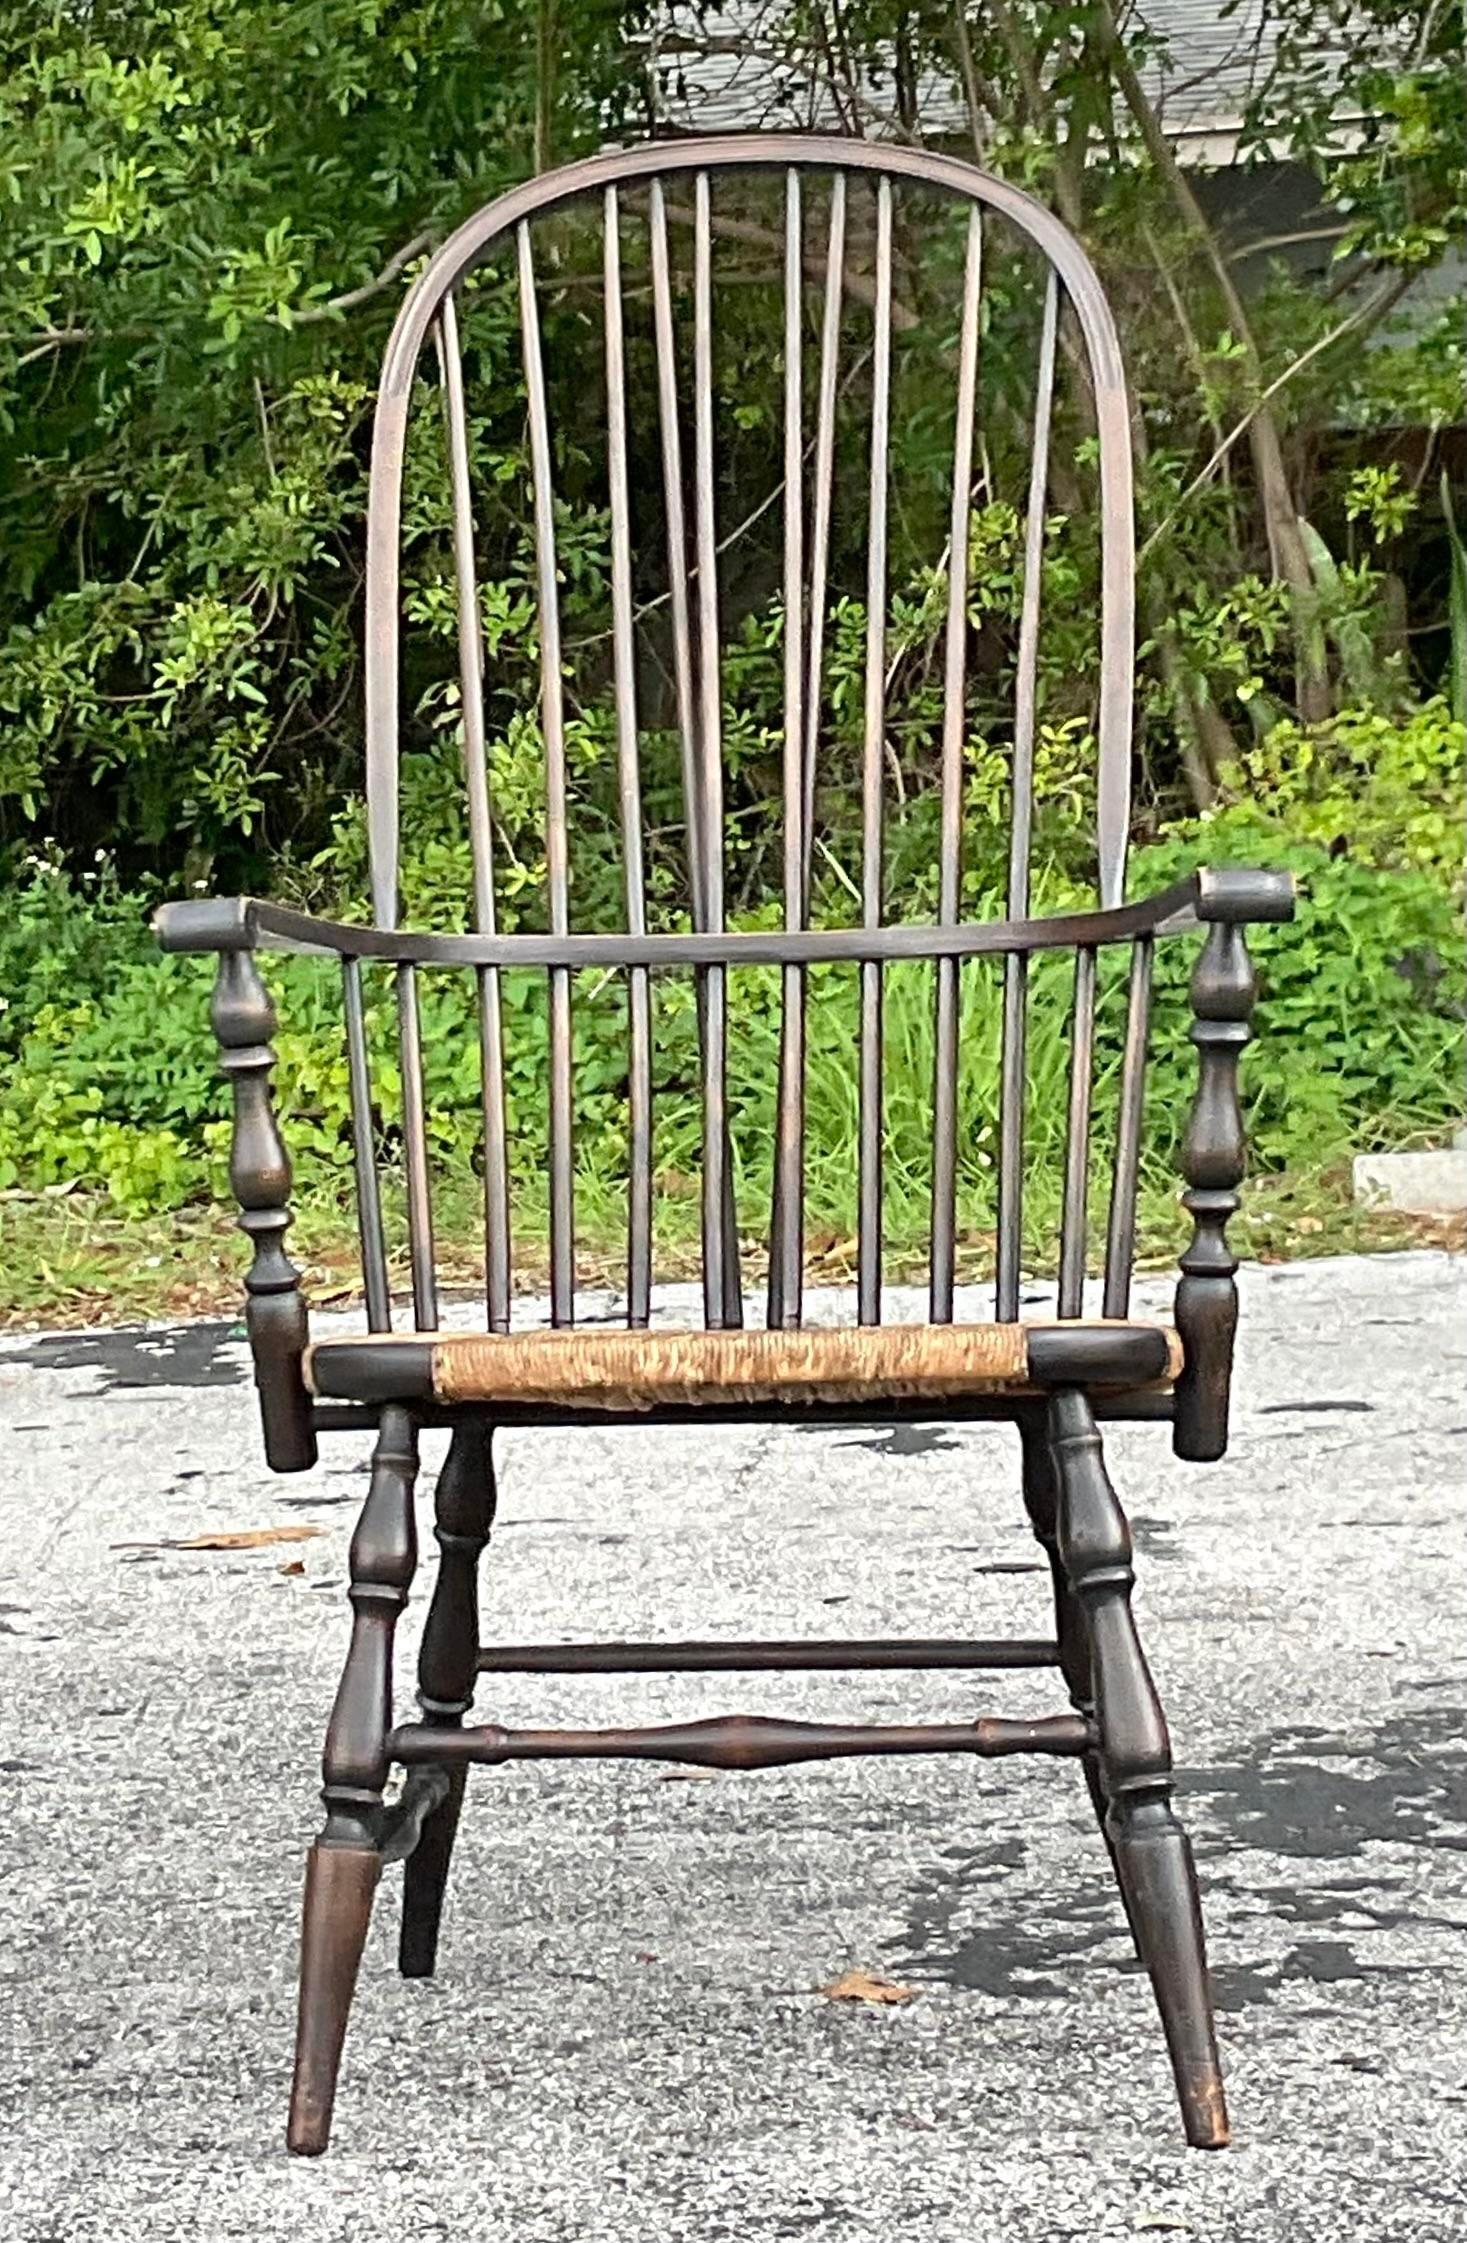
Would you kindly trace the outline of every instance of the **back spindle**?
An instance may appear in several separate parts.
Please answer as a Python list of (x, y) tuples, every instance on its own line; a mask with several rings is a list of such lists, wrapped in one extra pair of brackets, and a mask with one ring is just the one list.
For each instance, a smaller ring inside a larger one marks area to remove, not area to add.
[[(708, 173), (699, 171), (694, 182), (694, 409), (697, 599), (697, 815), (689, 814), (701, 831), (708, 931), (724, 931), (724, 874), (721, 677), (717, 573), (712, 276), (711, 194)], [(738, 1327), (743, 1320), (727, 1114), (727, 974), (724, 965), (707, 967), (703, 979), (703, 1175), (702, 1198), (705, 1319), (711, 1329)]]
[(1146, 935), (1133, 944), (1128, 995), (1126, 1032), (1121, 1073), (1117, 1130), (1112, 1178), (1102, 1313), (1107, 1318), (1123, 1319), (1129, 1314), (1134, 1255), (1139, 1162), (1150, 1020), (1153, 939)]
[[(1037, 670), (1045, 515), (1058, 319), (1058, 285), (1053, 271), (1047, 282), (1039, 351), (1025, 533), (1023, 586), (1016, 674), (1008, 905), (1010, 917), (1023, 918), (1029, 913)], [(1025, 1113), (1027, 1074), (1028, 956), (1016, 951), (1006, 960), (1002, 1044), (996, 1314), (1002, 1322), (1018, 1317), (1023, 1220)]]
[(360, 960), (348, 958), (342, 960), (344, 1012), (352, 1125), (354, 1171), (364, 1289), (369, 1330), (382, 1333), (392, 1329), (391, 1304), (380, 1188)]
[[(806, 911), (804, 632), (802, 331), (803, 221), (799, 172), (787, 174), (784, 279), (784, 730), (782, 772), (784, 925), (791, 932), (804, 926)], [(805, 1018), (805, 971), (797, 966), (783, 969), (774, 1178), (767, 1317), (771, 1329), (798, 1325), (802, 1306), (803, 1242)]]
[[(982, 275), (982, 216), (976, 207), (969, 214), (960, 343), (948, 558), (948, 604), (946, 625), (938, 920), (941, 925), (957, 924), (961, 911), (963, 790), (969, 540)], [(955, 1269), (957, 1085), (961, 971), (957, 959), (940, 959), (936, 968), (935, 1070), (933, 1116), (934, 1139), (931, 1228), (930, 1314), (937, 1323), (952, 1320)]]
[[(628, 488), (625, 355), (618, 196), (614, 188), (607, 190), (604, 207), (604, 279), (608, 442), (612, 553), (613, 644), (619, 799), (627, 928), (633, 936), (646, 934), (641, 795), (635, 679), (630, 514)], [(644, 966), (628, 969), (629, 1099), (627, 1316), (630, 1328), (645, 1328), (650, 1321), (652, 1176), (651, 1000), (650, 975)]]
[(1093, 1075), (1097, 953), (1087, 945), (1076, 952), (1072, 1014), (1071, 1063), (1058, 1290), (1058, 1316), (1063, 1319), (1082, 1315), (1087, 1238), (1088, 1182)]
[[(872, 408), (869, 469), (868, 562), (862, 799), (862, 920), (866, 929), (880, 928), (882, 917), (883, 817), (889, 448), (892, 317), (892, 194), (890, 180), (883, 175), (877, 184)], [(858, 1316), (863, 1325), (880, 1322), (882, 1265), (883, 969), (877, 960), (862, 963), (859, 1078)]]
[(396, 968), (396, 984), (401, 1072), (404, 1160), (415, 1329), (426, 1332), (438, 1329), (435, 1256), (427, 1137), (419, 997), (415, 967), (405, 963)]
[[(570, 932), (566, 760), (551, 453), (531, 235), (528, 223), (518, 227), (519, 295), (529, 415), (541, 671), (541, 707), (546, 777), (546, 858), (550, 932), (563, 936)], [(550, 1087), (549, 1110), (551, 1267), (552, 1322), (558, 1327), (574, 1321), (574, 1184), (571, 976), (567, 966), (548, 970)]]
[[(484, 728), (482, 627), (479, 606), (462, 355), (455, 296), (451, 290), (443, 299), (435, 332), (442, 379), (452, 502), (463, 755), (472, 862), (474, 925), (480, 934), (496, 932), (493, 837)], [(491, 1330), (509, 1329), (511, 1291), (509, 1190), (500, 978), (498, 968), (480, 967), (476, 971), (484, 1147), (484, 1206), (486, 1311)]]

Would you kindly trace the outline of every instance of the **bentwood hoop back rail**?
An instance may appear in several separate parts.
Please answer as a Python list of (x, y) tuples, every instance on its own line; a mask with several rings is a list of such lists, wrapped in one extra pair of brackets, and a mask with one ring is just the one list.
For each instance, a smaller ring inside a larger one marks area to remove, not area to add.
[[(395, 321), (376, 407), (368, 530), (365, 685), (370, 922), (338, 924), (240, 897), (166, 906), (157, 924), (164, 948), (218, 953), (213, 1024), (235, 1100), (231, 1179), (252, 1249), (247, 1312), (268, 1461), (283, 1473), (312, 1466), (321, 1434), (376, 1432), (370, 1487), (350, 1548), (351, 1639), (324, 1749), (325, 1824), (308, 1857), (291, 2149), (326, 2148), (352, 1994), (383, 1863), (403, 1860), (401, 1971), (431, 1975), (468, 1765), (572, 1757), (650, 1758), (741, 1770), (854, 1754), (1050, 1755), (1079, 1762), (1162, 2019), (1188, 2141), (1221, 2147), (1228, 2132), (1192, 1855), (1174, 1811), (1170, 1738), (1132, 1616), (1131, 1536), (1102, 1451), (1105, 1421), (1166, 1423), (1180, 1459), (1224, 1453), (1237, 1297), (1227, 1231), (1245, 1161), (1236, 1072), (1256, 994), (1244, 928), (1292, 914), (1285, 875), (1203, 870), (1151, 899), (1126, 900), (1135, 641), (1130, 425), (1121, 354), (1107, 302), (1081, 246), (1029, 196), (951, 157), (837, 138), (759, 135), (619, 149), (530, 182), (473, 216), (428, 260)], [(1023, 1501), (1053, 1576), (1052, 1638), (484, 1645), (476, 1584), (494, 1513), (498, 1429), (791, 1419), (807, 1422), (1000, 1419), (1018, 1431)], [(649, 1729), (524, 1730), (471, 1721), (477, 1675), (836, 1669), (1055, 1669), (1069, 1705), (1048, 1717), (869, 1727), (732, 1716)], [(313, 1338), (298, 1273), (285, 1250), (292, 1176), (272, 1092), (274, 1016), (255, 953), (273, 947), (339, 962), (367, 1333)], [(1156, 947), (1191, 935), (1198, 1082), (1181, 1158), (1192, 1232), (1167, 1326), (1130, 1310)], [(483, 1317), (476, 1331), (440, 1319), (436, 1151), (424, 1002), (471, 980), (481, 1116)], [(619, 1006), (626, 1235), (623, 1330), (577, 1324), (577, 1129), (585, 1120), (576, 1024)], [(856, 1131), (854, 1320), (807, 1323), (810, 1050), (824, 1006), (847, 1006)], [(923, 976), (931, 1040), (926, 1321), (887, 1322), (890, 1014), (896, 976)], [(660, 1133), (672, 1101), (697, 1108), (702, 1329), (654, 1323)], [(515, 1308), (516, 1151), (508, 1086), (513, 1039), (543, 1067), (550, 1326)], [(1055, 525), (1097, 548), (1101, 597), (1064, 730), (1045, 707), (1046, 562)], [(743, 1042), (731, 1034), (730, 986), (757, 972), (775, 993), (778, 1059), (768, 1177), (754, 1191), (737, 1131)], [(403, 907), (423, 804), (442, 800), (446, 711), (461, 744), (462, 910), (440, 931)], [(414, 1488), (425, 1426), (452, 1429), (433, 1504), (441, 1559), (421, 1645), (417, 1719), (401, 1718), (392, 1642), (416, 1572)], [(1072, 806), (1093, 865), (1093, 896), (1046, 912), (1047, 773), (1065, 738), (1079, 744)], [(936, 604), (941, 668), (925, 678), (932, 762), (894, 703), (908, 642), (895, 603), (901, 571)], [(974, 1130), (983, 1127), (991, 1186), (992, 1318), (955, 1318)], [(1037, 979), (1068, 964), (1068, 1076), (1041, 1112), (1029, 1035)], [(778, 727), (744, 725), (732, 676), (771, 612), (783, 690)], [(517, 506), (530, 580), (522, 611), (489, 598), (481, 554)], [(991, 1030), (997, 1054), (993, 1111), (976, 1122), (963, 1054)], [(579, 839), (590, 820), (616, 843), (619, 888), (585, 873)], [(538, 652), (538, 706), (502, 683), (509, 652)], [(566, 628), (567, 586), (586, 580), (605, 628)], [(394, 1195), (401, 1190), (410, 1300), (392, 1293)], [(389, 990), (397, 1021), (393, 1104), (375, 1031)], [(682, 1020), (694, 1059), (672, 1092), (662, 1042)], [(539, 853), (507, 862), (508, 789)], [(994, 540), (1017, 590), (1010, 609), (989, 597)], [(1041, 1318), (1020, 1316), (1030, 1276), (1056, 1281)], [(1057, 1156), (1048, 1200), (1035, 1166), (1052, 1117)], [(761, 368), (749, 343), (755, 298), (771, 307)], [(1001, 863), (996, 909), (979, 874)]]

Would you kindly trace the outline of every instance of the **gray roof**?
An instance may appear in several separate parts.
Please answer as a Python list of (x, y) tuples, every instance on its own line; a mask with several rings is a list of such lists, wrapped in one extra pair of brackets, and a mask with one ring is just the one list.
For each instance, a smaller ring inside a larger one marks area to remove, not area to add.
[[(684, 130), (727, 130), (770, 126), (839, 127), (844, 121), (830, 92), (786, 46), (788, 11), (778, 0), (727, 0), (702, 14), (673, 0), (655, 16), (645, 44), (660, 116)], [(1158, 45), (1141, 72), (1169, 134), (1186, 156), (1228, 162), (1248, 100), (1271, 64), (1274, 42), (1265, 0), (1244, 0), (1225, 16), (1221, 0), (1150, 0), (1148, 7), (1131, 9), (1126, 20), (1134, 29), (1144, 25)], [(931, 75), (920, 90), (920, 115), (929, 137), (964, 136), (969, 130), (956, 69)], [(890, 70), (869, 71), (859, 97), (861, 131), (877, 137), (894, 119), (894, 97)]]

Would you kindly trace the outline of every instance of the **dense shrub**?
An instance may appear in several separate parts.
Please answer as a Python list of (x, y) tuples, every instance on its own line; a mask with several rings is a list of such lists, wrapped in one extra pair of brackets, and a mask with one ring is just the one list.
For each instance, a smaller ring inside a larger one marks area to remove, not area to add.
[[(1245, 1068), (1255, 1167), (1313, 1166), (1355, 1148), (1431, 1139), (1460, 1115), (1463, 1032), (1463, 940), (1455, 856), (1463, 805), (1463, 732), (1436, 702), (1404, 724), (1351, 714), (1307, 734), (1286, 726), (1267, 737), (1235, 796), (1204, 817), (1177, 822), (1134, 854), (1131, 892), (1154, 890), (1198, 862), (1287, 863), (1302, 885), (1297, 922), (1257, 933), (1262, 1030)], [(156, 956), (144, 925), (151, 898), (35, 860), (0, 931), (1, 1183), (34, 1190), (76, 1179), (139, 1211), (222, 1190), (227, 1104), (207, 1028), (208, 962)], [(346, 1075), (334, 971), (309, 960), (269, 962), (281, 1014), (279, 1075), (302, 1192), (344, 1192), (349, 1158)], [(826, 968), (811, 978), (809, 1130), (811, 1221), (843, 1229), (853, 1191), (855, 974)], [(888, 976), (888, 1214), (895, 1241), (919, 1237), (923, 1222), (932, 1062), (931, 982), (926, 969), (899, 968)], [(587, 973), (576, 988), (578, 1154), (588, 1230), (612, 1216), (625, 1145), (625, 1010), (618, 985)], [(448, 1177), (467, 1189), (478, 1139), (478, 1067), (468, 975), (424, 976), (424, 1038), (436, 1157)], [(752, 1214), (768, 1194), (778, 1043), (778, 975), (754, 968), (737, 975), (738, 1034), (730, 1088), (736, 1155)], [(964, 1225), (981, 1232), (991, 1216), (999, 1020), (995, 970), (977, 963), (967, 971), (961, 1089)], [(674, 1209), (697, 1171), (697, 1026), (690, 987), (671, 976), (660, 983), (656, 1015), (657, 1153), (662, 1188)], [(545, 1141), (543, 976), (505, 977), (509, 1108), (517, 1171), (530, 1222), (538, 1217)], [(1068, 1055), (1068, 981), (1057, 958), (1035, 966), (1031, 1013), (1033, 1220), (1049, 1220)], [(1195, 942), (1161, 945), (1149, 1122), (1158, 1163), (1174, 1152), (1193, 1087), (1185, 982)], [(391, 1162), (398, 1091), (389, 991), (372, 983), (372, 1032), (385, 1147)], [(1121, 988), (1117, 971), (1102, 980), (1101, 1091), (1117, 1050)], [(465, 872), (457, 849), (445, 843), (417, 873), (435, 893)], [(1052, 858), (1043, 873), (1043, 908), (1079, 899), (1070, 869)], [(991, 907), (997, 876), (980, 858), (970, 869), (970, 908)]]

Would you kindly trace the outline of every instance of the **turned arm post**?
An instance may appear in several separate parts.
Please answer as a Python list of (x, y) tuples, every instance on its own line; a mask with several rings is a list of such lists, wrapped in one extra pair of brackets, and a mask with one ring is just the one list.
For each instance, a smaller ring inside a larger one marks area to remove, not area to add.
[(1173, 1447), (1178, 1457), (1205, 1462), (1221, 1457), (1227, 1447), (1231, 1372), (1238, 1309), (1235, 1276), (1238, 1261), (1227, 1239), (1227, 1224), (1237, 1209), (1247, 1150), (1238, 1087), (1239, 1060), (1248, 1039), (1257, 986), (1244, 932), (1245, 923), (1292, 917), (1294, 884), (1287, 873), (1230, 871), (1199, 874), (1198, 915), (1209, 928), (1192, 976), (1193, 1041), (1199, 1054), (1199, 1079), (1180, 1158), (1186, 1186), (1181, 1199), (1193, 1222), (1192, 1236), (1182, 1256), (1173, 1318), (1183, 1343), (1184, 1365), (1174, 1394)]
[(220, 1065), (232, 1085), (234, 1111), (229, 1174), (239, 1211), (238, 1222), (253, 1247), (252, 1261), (246, 1276), (246, 1324), (254, 1361), (267, 1460), (275, 1471), (300, 1471), (314, 1464), (318, 1453), (310, 1399), (301, 1367), (307, 1340), (307, 1313), (298, 1271), (285, 1251), (284, 1240), (290, 1221), (291, 1165), (276, 1121), (270, 1084), (275, 1057), (271, 1042), (276, 1023), (273, 1005), (249, 949), (221, 949), (210, 1017), (220, 1049)]

